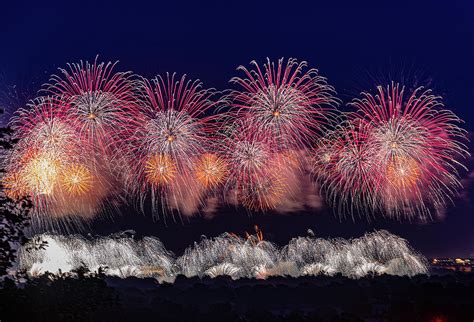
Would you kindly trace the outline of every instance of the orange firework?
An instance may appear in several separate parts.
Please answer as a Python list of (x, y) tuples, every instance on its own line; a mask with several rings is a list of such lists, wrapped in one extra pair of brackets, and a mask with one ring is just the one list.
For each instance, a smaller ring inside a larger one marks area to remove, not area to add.
[(23, 182), (22, 177), (18, 171), (16, 171), (6, 175), (3, 179), (2, 182), (6, 196), (12, 199), (17, 200), (23, 197), (28, 195), (28, 193), (25, 187), (25, 183)]
[(207, 188), (214, 187), (222, 183), (227, 175), (228, 171), (227, 165), (225, 161), (214, 154), (204, 154), (198, 162), (195, 171), (196, 178)]
[(92, 186), (92, 176), (89, 170), (85, 167), (81, 165), (76, 164), (69, 167), (62, 173), (61, 178), (61, 183), (63, 188), (70, 194), (75, 196), (79, 196), (84, 194), (90, 190)]
[(174, 178), (176, 174), (176, 167), (174, 162), (169, 156), (161, 154), (157, 154), (150, 157), (147, 161), (145, 167), (145, 173), (147, 178), (150, 183), (155, 184), (166, 184), (170, 182)]
[(420, 169), (418, 164), (416, 160), (412, 158), (406, 157), (394, 157), (388, 165), (387, 168), (387, 177), (389, 182), (393, 187), (398, 188), (409, 188), (414, 186), (417, 182), (420, 177)]
[(278, 154), (276, 161), (276, 166), (282, 168), (282, 167), (288, 169), (296, 169), (300, 167), (301, 165), (301, 157), (296, 151), (292, 150), (288, 150)]

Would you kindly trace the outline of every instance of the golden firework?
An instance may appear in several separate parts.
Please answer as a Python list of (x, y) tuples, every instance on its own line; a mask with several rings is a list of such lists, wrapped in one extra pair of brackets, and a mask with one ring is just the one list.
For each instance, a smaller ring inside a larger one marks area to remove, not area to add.
[(415, 185), (420, 177), (420, 168), (417, 161), (415, 159), (408, 157), (394, 157), (389, 164), (387, 168), (387, 176), (388, 180), (393, 187), (400, 188), (409, 188)]
[(225, 161), (214, 154), (205, 154), (201, 156), (196, 167), (195, 172), (196, 177), (202, 185), (203, 184), (206, 188), (214, 187), (218, 185), (223, 182), (228, 173), (228, 169), (227, 165)]
[(16, 171), (8, 174), (2, 179), (2, 184), (4, 188), (5, 195), (11, 199), (17, 200), (23, 197), (28, 195), (26, 187), (24, 181), (22, 180), (22, 176), (20, 172)]
[(57, 183), (60, 166), (60, 162), (56, 159), (46, 154), (44, 154), (32, 159), (25, 167), (24, 175), (24, 179), (28, 188), (32, 193), (36, 194), (40, 194), (51, 195)]
[(87, 168), (82, 165), (75, 164), (65, 169), (61, 176), (61, 184), (64, 189), (70, 194), (75, 196), (79, 196), (84, 194), (91, 190), (92, 184), (92, 176), (90, 172)]
[(150, 183), (155, 184), (166, 184), (170, 182), (174, 178), (176, 174), (176, 168), (175, 164), (172, 159), (168, 156), (163, 154), (158, 154), (150, 157), (147, 161), (145, 167), (145, 173), (147, 178)]

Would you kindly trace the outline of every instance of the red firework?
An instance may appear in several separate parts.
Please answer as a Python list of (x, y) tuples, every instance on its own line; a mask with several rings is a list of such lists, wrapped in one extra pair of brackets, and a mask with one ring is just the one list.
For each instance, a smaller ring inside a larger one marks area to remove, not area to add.
[(290, 150), (283, 152), (276, 152), (271, 150), (271, 142), (262, 132), (250, 130), (254, 125), (248, 119), (235, 122), (227, 127), (224, 133), (224, 137), (221, 143), (221, 152), (229, 166), (229, 175), (225, 187), (225, 194), (234, 203), (239, 202), (251, 210), (264, 211), (276, 208), (286, 196), (288, 186), (286, 180), (289, 174), (296, 172), (301, 160), (297, 160), (297, 154)]
[(236, 118), (247, 118), (255, 125), (252, 129), (262, 132), (271, 140), (273, 150), (280, 151), (287, 149), (300, 149), (308, 147), (332, 117), (332, 106), (338, 102), (333, 96), (334, 89), (326, 83), (326, 79), (318, 75), (317, 70), (313, 69), (305, 70), (307, 65), (305, 61), (299, 63), (294, 59), (290, 59), (285, 63), (281, 58), (276, 65), (268, 59), (262, 70), (255, 61), (250, 62), (254, 68), (249, 70), (241, 65), (238, 69), (244, 72), (245, 78), (236, 77), (231, 80), (243, 89), (231, 93), (232, 104)]

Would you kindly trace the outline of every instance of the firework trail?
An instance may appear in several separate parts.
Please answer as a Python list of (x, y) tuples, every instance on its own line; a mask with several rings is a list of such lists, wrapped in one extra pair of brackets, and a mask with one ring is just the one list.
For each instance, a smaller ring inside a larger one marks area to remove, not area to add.
[(227, 233), (211, 239), (205, 238), (185, 250), (183, 255), (177, 258), (172, 253), (168, 252), (158, 239), (147, 237), (139, 241), (128, 237), (110, 237), (88, 240), (78, 236), (38, 235), (37, 240), (48, 241), (47, 249), (26, 251), (28, 245), (20, 251), (19, 268), (27, 270), (29, 274), (36, 276), (48, 271), (52, 273), (68, 272), (85, 264), (92, 272), (107, 266), (106, 274), (125, 278), (129, 276), (144, 277), (155, 277), (160, 281), (173, 282), (177, 275), (205, 277), (229, 276), (234, 279), (243, 278), (255, 278), (262, 279), (272, 276), (334, 275), (338, 273), (353, 278), (383, 274), (412, 276), (418, 274), (428, 274), (427, 260), (411, 248), (404, 239), (384, 231), (379, 231), (367, 234), (360, 238), (350, 240), (338, 239), (323, 239), (312, 236), (294, 238), (283, 248), (264, 240), (261, 232), (257, 230), (256, 234), (243, 238)]

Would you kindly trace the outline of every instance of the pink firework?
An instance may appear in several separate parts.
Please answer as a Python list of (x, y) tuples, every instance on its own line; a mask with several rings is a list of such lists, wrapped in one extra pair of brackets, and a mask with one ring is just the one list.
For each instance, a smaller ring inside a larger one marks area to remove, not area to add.
[(177, 204), (179, 200), (184, 200), (183, 195), (188, 194), (200, 196), (200, 188), (196, 187), (195, 169), (197, 159), (210, 150), (213, 136), (215, 116), (207, 115), (218, 103), (212, 100), (214, 91), (203, 89), (201, 82), (187, 80), (185, 76), (177, 80), (175, 75), (167, 75), (165, 79), (159, 76), (151, 81), (141, 78), (137, 85), (139, 96), (137, 108), (133, 112), (133, 121), (129, 127), (123, 135), (132, 159), (138, 161), (133, 163), (133, 175), (130, 181), (131, 188), (142, 201), (150, 188), (155, 209), (161, 199), (163, 208), (167, 200), (169, 204)]
[[(418, 216), (423, 220), (429, 217), (432, 209), (438, 209), (446, 206), (446, 201), (451, 199), (461, 185), (458, 174), (458, 168), (463, 166), (458, 160), (468, 155), (461, 141), (465, 139), (465, 132), (458, 126), (460, 119), (450, 111), (442, 108), (441, 98), (422, 88), (415, 89), (406, 99), (404, 95), (404, 88), (400, 88), (396, 83), (386, 88), (378, 87), (378, 95), (363, 93), (363, 98), (355, 100), (350, 104), (358, 110), (350, 116), (353, 121), (364, 123), (370, 133), (369, 144), (373, 159), (376, 164), (373, 168), (379, 178), (380, 184), (374, 186), (381, 201), (382, 208), (391, 216), (399, 217), (403, 216), (410, 217)], [(366, 180), (365, 176), (359, 180)]]
[(299, 63), (294, 59), (290, 59), (285, 63), (281, 58), (276, 65), (268, 59), (262, 70), (255, 61), (251, 62), (254, 68), (249, 70), (241, 65), (238, 69), (245, 73), (244, 78), (236, 77), (231, 80), (242, 88), (238, 91), (231, 93), (232, 104), (236, 118), (249, 118), (255, 125), (254, 129), (264, 133), (271, 139), (272, 149), (279, 151), (287, 149), (298, 149), (307, 148), (322, 130), (332, 117), (332, 106), (338, 102), (333, 96), (334, 89), (326, 83), (326, 79), (318, 75), (317, 70), (313, 69), (305, 70), (307, 65), (305, 61)]
[(68, 107), (62, 100), (52, 97), (40, 97), (29, 104), (26, 109), (20, 109), (12, 120), (12, 126), (19, 141), (14, 150), (4, 160), (7, 172), (3, 179), (6, 184), (9, 195), (15, 198), (26, 196), (30, 197), (34, 205), (33, 220), (34, 227), (49, 227), (60, 219), (67, 217), (69, 219), (83, 219), (94, 215), (99, 207), (101, 200), (105, 195), (104, 187), (100, 182), (101, 174), (96, 172), (91, 166), (89, 160), (84, 152), (89, 148), (82, 142), (76, 128), (68, 122), (67, 113)]
[(272, 153), (267, 139), (257, 131), (250, 130), (248, 122), (235, 122), (233, 125), (227, 128), (221, 144), (222, 153), (230, 165), (230, 172), (228, 184), (228, 189), (242, 189), (243, 186), (251, 185), (259, 178), (264, 177), (272, 158)]
[(129, 113), (135, 102), (135, 98), (133, 94), (133, 85), (130, 72), (113, 72), (116, 63), (98, 63), (96, 59), (92, 64), (88, 62), (81, 62), (77, 64), (68, 64), (68, 69), (60, 69), (61, 74), (52, 76), (46, 91), (50, 94), (60, 96), (69, 106), (68, 117), (78, 129), (83, 141), (89, 141), (93, 149), (99, 149), (99, 154), (107, 153), (110, 142), (114, 143), (118, 129), (127, 126)]
[(367, 211), (378, 207), (377, 187), (379, 183), (378, 175), (376, 169), (377, 162), (370, 142), (371, 136), (370, 129), (362, 122), (344, 122), (335, 130), (319, 141), (314, 151), (314, 164), (313, 169), (318, 180), (321, 184), (322, 189), (326, 191), (329, 203), (334, 206), (336, 212), (342, 215), (367, 214)]
[(296, 151), (288, 150), (281, 152), (274, 152), (271, 148), (271, 142), (261, 131), (252, 130), (253, 125), (248, 119), (237, 121), (227, 127), (224, 133), (224, 137), (221, 143), (221, 152), (229, 166), (229, 175), (225, 187), (225, 195), (233, 204), (240, 203), (250, 210), (263, 211), (275, 209), (284, 201), (288, 194), (288, 180), (297, 170), (301, 161)]

